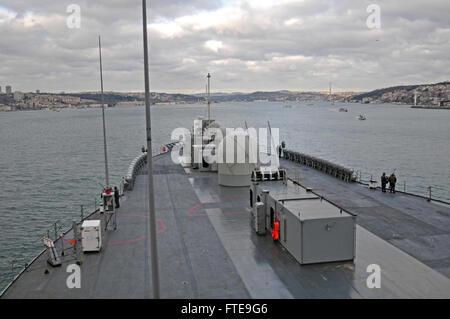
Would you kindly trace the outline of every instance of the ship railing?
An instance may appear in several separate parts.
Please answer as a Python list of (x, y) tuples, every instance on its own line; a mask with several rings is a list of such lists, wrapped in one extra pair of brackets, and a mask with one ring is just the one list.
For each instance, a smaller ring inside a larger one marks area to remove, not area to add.
[[(284, 157), (286, 159), (317, 170), (347, 182), (356, 182), (364, 185), (368, 185), (373, 181), (377, 181), (379, 183), (380, 178), (377, 176), (370, 173), (359, 170), (354, 171), (354, 170), (338, 164), (306, 154), (287, 149), (283, 151)], [(407, 189), (407, 180), (398, 179), (396, 185), (396, 192), (398, 192), (420, 197), (430, 201), (435, 201), (450, 205), (450, 202), (444, 199), (450, 198), (450, 196), (447, 189), (437, 185), (422, 187), (423, 193), (411, 192)], [(378, 190), (382, 188), (377, 185)], [(419, 187), (415, 187), (416, 190)]]
[[(418, 187), (416, 186), (411, 192), (411, 186), (408, 190), (408, 184), (406, 179), (401, 179), (397, 177), (396, 192), (402, 193), (426, 199), (428, 201), (434, 201), (449, 205), (450, 205), (449, 201), (445, 200), (445, 198), (450, 198), (449, 190), (443, 187), (438, 185)], [(381, 176), (370, 174), (372, 173), (361, 171), (363, 170), (358, 170), (355, 172), (356, 176), (356, 182), (360, 184), (368, 186), (372, 181), (377, 181), (379, 186), (381, 182)], [(387, 184), (386, 189), (389, 190), (389, 184)], [(417, 192), (417, 188), (422, 191), (419, 193)], [(381, 190), (381, 185), (376, 188)]]
[[(125, 176), (122, 181), (123, 181), (123, 191), (129, 191), (133, 190), (135, 179), (138, 174), (147, 163), (147, 153), (145, 150), (141, 155), (137, 156), (130, 164), (127, 172)], [(178, 143), (178, 142), (173, 142), (166, 144), (159, 148), (152, 148), (152, 153), (153, 157), (161, 155), (168, 152)]]
[(134, 186), (134, 182), (137, 174), (144, 166), (147, 162), (147, 153), (145, 152), (137, 157), (131, 162), (129, 167), (127, 173), (124, 178), (124, 190), (128, 191), (132, 190)]
[[(48, 238), (52, 240), (58, 253), (61, 257), (65, 256), (63, 262), (77, 259), (76, 254), (76, 247), (70, 243), (70, 241), (65, 238), (73, 229), (73, 222), (78, 226), (81, 225), (84, 220), (88, 219), (100, 210), (99, 209), (97, 198), (94, 198), (93, 203), (94, 210), (88, 213), (87, 213), (85, 208), (93, 204), (85, 205), (80, 205), (79, 221), (73, 221), (69, 226), (59, 220), (55, 222), (50, 226), (44, 229), (42, 234), (31, 240), (43, 246), (43, 238)], [(48, 250), (44, 248), (33, 258), (30, 261), (28, 257), (19, 257), (15, 258), (9, 262), (9, 266), (11, 270), (10, 275), (11, 281), (7, 285), (0, 293), (0, 298), (4, 294), (21, 275), (43, 254)], [(7, 263), (2, 263), (2, 266), (8, 265)], [(66, 247), (68, 242), (71, 247)]]
[(291, 150), (284, 150), (283, 153), (285, 159), (310, 167), (327, 174), (337, 178), (346, 182), (351, 182), (356, 181), (357, 177), (353, 169), (345, 167), (345, 166), (328, 161), (314, 156)]

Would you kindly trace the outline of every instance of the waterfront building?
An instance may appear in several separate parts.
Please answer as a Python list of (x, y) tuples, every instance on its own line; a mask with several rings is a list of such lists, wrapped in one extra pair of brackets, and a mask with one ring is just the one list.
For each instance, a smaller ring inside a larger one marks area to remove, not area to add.
[(23, 93), (19, 91), (15, 91), (14, 94), (14, 100), (17, 101), (22, 101), (24, 97), (24, 93)]
[(0, 111), (10, 111), (12, 110), (11, 106), (0, 104)]

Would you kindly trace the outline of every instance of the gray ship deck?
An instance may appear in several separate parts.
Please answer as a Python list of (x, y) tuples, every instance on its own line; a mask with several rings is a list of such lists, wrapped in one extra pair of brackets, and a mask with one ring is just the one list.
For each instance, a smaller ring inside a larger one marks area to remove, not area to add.
[[(369, 190), (359, 185), (344, 183), (325, 175), (286, 161), (281, 161), (295, 177), (293, 170), (299, 170), (302, 183), (313, 188), (358, 215), (356, 258), (353, 262), (301, 265), (268, 235), (260, 236), (253, 233), (249, 226), (248, 188), (228, 188), (217, 185), (217, 174), (186, 170), (172, 163), (169, 154), (155, 157), (154, 166), (155, 194), (158, 224), (158, 240), (161, 292), (162, 298), (426, 298), (450, 298), (449, 261), (449, 238), (450, 209), (415, 197), (399, 194), (393, 195)], [(138, 175), (133, 192), (126, 192), (118, 212), (118, 229), (105, 234), (104, 245), (100, 253), (83, 254), (80, 289), (68, 289), (65, 283), (69, 274), (66, 270), (67, 265), (74, 262), (72, 257), (67, 253), (62, 267), (52, 268), (47, 265), (45, 253), (35, 260), (4, 294), (3, 298), (151, 298), (146, 189), (146, 175)], [(366, 286), (367, 266), (374, 263), (381, 266), (381, 288), (370, 289)], [(91, 219), (100, 218), (94, 214)], [(49, 275), (43, 272), (49, 268)]]

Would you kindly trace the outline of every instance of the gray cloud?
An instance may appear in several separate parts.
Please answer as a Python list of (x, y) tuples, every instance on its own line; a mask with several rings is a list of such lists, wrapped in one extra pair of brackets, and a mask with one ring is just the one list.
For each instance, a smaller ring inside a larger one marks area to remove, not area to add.
[[(148, 2), (150, 53), (151, 89), (158, 91), (203, 92), (206, 72), (213, 73), (213, 89), (219, 91), (237, 90), (241, 91), (286, 89), (299, 90), (325, 90), (331, 80), (336, 90), (365, 90), (399, 84), (426, 83), (448, 80), (450, 41), (449, 2), (437, 0), (383, 1), (284, 0), (172, 1), (153, 0)], [(0, 6), (0, 85), (12, 84), (13, 89), (25, 91), (63, 91), (98, 90), (98, 59), (97, 36), (102, 35), (105, 89), (121, 91), (143, 90), (141, 1), (98, 0), (46, 1), (4, 0)], [(66, 7), (73, 2), (81, 6), (81, 29), (69, 29), (66, 25)], [(381, 9), (381, 29), (370, 29), (366, 27), (367, 5), (377, 3)]]

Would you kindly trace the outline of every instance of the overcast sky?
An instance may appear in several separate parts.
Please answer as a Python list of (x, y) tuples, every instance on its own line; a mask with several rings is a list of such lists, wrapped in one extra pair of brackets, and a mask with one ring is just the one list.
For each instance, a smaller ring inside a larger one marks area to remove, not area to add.
[[(332, 0), (148, 0), (148, 26), (150, 46), (150, 66), (151, 90), (156, 92), (204, 92), (207, 72), (212, 73), (212, 90), (218, 92), (268, 90), (327, 90), (330, 81), (335, 91), (366, 90), (402, 84), (432, 83), (449, 80), (450, 60), (450, 0), (363, 1)], [(13, 90), (58, 92), (92, 91), (99, 90), (98, 35), (102, 36), (104, 79), (105, 90), (124, 91), (143, 91), (143, 63), (141, 1), (97, 0), (0, 0), (0, 86), (11, 85)], [(68, 28), (67, 21), (71, 13), (66, 13), (69, 4), (77, 4), (81, 10), (80, 28)], [(368, 28), (366, 21), (373, 12), (366, 12), (370, 4), (380, 5), (381, 28)]]

